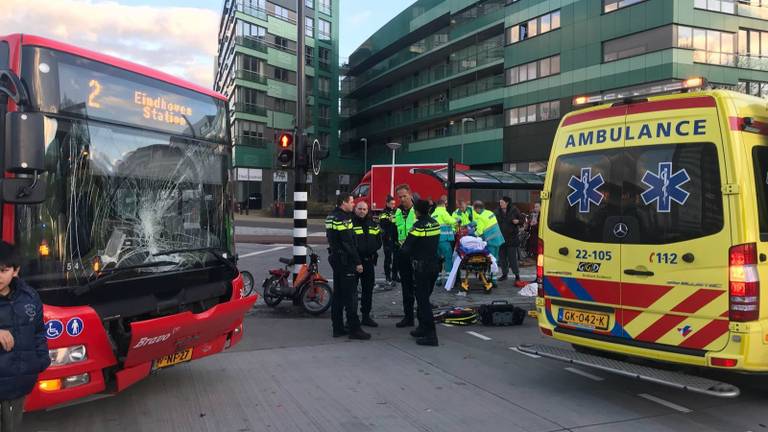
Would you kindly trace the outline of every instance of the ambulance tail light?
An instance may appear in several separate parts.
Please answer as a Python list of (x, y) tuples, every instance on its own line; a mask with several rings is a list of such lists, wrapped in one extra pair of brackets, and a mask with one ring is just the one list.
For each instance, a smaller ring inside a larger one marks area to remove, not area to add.
[(757, 267), (757, 249), (755, 243), (732, 246), (729, 251), (729, 317), (730, 321), (743, 322), (754, 321), (759, 318), (759, 295), (760, 285)]
[(537, 245), (537, 258), (536, 271), (537, 277), (536, 279), (538, 287), (537, 293), (538, 297), (544, 297), (544, 289), (543, 285), (544, 271), (543, 267), (544, 259), (544, 244), (543, 240), (539, 237)]

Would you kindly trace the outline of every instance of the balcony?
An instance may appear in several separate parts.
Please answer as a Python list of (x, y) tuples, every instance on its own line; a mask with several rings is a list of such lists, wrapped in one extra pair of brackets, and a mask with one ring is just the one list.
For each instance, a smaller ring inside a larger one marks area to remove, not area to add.
[(504, 56), (502, 46), (496, 46), (487, 51), (483, 51), (475, 55), (471, 55), (460, 58), (452, 58), (450, 64), (441, 64), (415, 76), (409, 78), (401, 81), (391, 87), (384, 90), (380, 91), (369, 97), (358, 101), (358, 112), (363, 111), (384, 101), (404, 94), (414, 89), (432, 84), (445, 79), (462, 73), (474, 69), (503, 60)]
[(424, 121), (441, 116), (449, 111), (449, 105), (447, 101), (445, 102), (434, 103), (414, 108), (395, 112), (390, 115), (378, 117), (374, 121), (367, 123), (361, 128), (361, 132), (364, 136), (373, 134), (397, 127), (405, 126), (422, 121)]
[(236, 70), (235, 76), (236, 78), (265, 85), (267, 84), (267, 76), (252, 71), (246, 70)]
[(268, 144), (268, 140), (263, 137), (258, 137), (240, 134), (235, 137), (234, 142), (235, 145), (241, 145), (245, 146), (261, 148), (265, 148)]
[(237, 36), (235, 39), (237, 45), (241, 45), (241, 46), (255, 50), (266, 54), (268, 51), (268, 44), (264, 40), (257, 38), (251, 37)]
[(764, 6), (758, 6), (741, 3), (737, 3), (737, 10), (738, 15), (748, 17), (764, 20), (768, 20), (768, 7)]
[(259, 105), (248, 103), (234, 103), (234, 111), (243, 113), (266, 117), (267, 115), (267, 107)]
[(441, 31), (406, 47), (395, 54), (380, 62), (361, 74), (356, 76), (350, 88), (352, 93), (367, 83), (385, 74), (418, 57), (432, 53), (442, 47), (459, 40), (499, 21), (503, 21), (505, 16), (505, 8), (494, 10), (484, 15), (465, 20), (460, 20)]
[(319, 61), (318, 64), (318, 68), (323, 71), (327, 72), (331, 72), (331, 67), (330, 63), (321, 61)]
[(736, 55), (736, 66), (740, 68), (757, 70), (768, 71), (768, 57), (757, 56), (741, 55)]

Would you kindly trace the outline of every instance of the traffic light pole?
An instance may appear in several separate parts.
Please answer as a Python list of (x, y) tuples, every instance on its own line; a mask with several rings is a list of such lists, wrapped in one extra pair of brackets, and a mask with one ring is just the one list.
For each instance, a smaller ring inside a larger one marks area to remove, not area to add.
[(294, 136), (295, 148), (295, 159), (294, 218), (293, 243), (293, 255), (295, 264), (293, 277), (295, 278), (301, 265), (306, 263), (307, 251), (307, 202), (308, 198), (307, 177), (307, 154), (305, 130), (306, 112), (306, 106), (305, 85), (306, 81), (305, 72), (305, 25), (304, 0), (297, 0), (297, 96), (295, 125), (296, 129)]

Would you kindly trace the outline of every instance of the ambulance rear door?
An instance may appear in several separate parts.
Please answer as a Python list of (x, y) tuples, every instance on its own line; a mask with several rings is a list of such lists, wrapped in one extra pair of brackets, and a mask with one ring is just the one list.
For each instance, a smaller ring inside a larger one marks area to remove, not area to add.
[(622, 325), (625, 336), (636, 346), (666, 350), (673, 353), (704, 356), (705, 351), (718, 351), (725, 347), (728, 337), (728, 253), (731, 242), (728, 218), (721, 187), (726, 176), (722, 140), (715, 99), (707, 94), (663, 99), (629, 105), (626, 118), (625, 141), (626, 166), (624, 173), (621, 219), (612, 228), (612, 234), (621, 244), (621, 283)]
[(620, 218), (621, 189), (624, 143), (620, 132), (624, 129), (626, 107), (605, 107), (601, 109), (571, 114), (563, 120), (554, 144), (550, 183), (547, 188), (550, 192), (546, 205), (544, 247), (544, 291), (546, 318), (559, 334), (589, 338), (621, 336), (620, 313), (620, 241), (606, 231), (607, 222)]

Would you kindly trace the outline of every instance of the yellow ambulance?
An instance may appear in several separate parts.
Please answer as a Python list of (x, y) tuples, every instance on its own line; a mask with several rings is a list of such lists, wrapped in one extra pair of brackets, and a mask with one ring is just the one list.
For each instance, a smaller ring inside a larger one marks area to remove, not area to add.
[(543, 189), (538, 266), (539, 291), (536, 303), (540, 330), (543, 334), (574, 345), (578, 352), (590, 350), (697, 366), (754, 372), (768, 372), (768, 293), (762, 294), (760, 280), (768, 281), (768, 101), (723, 89), (627, 100), (571, 112), (563, 118), (555, 138)]

